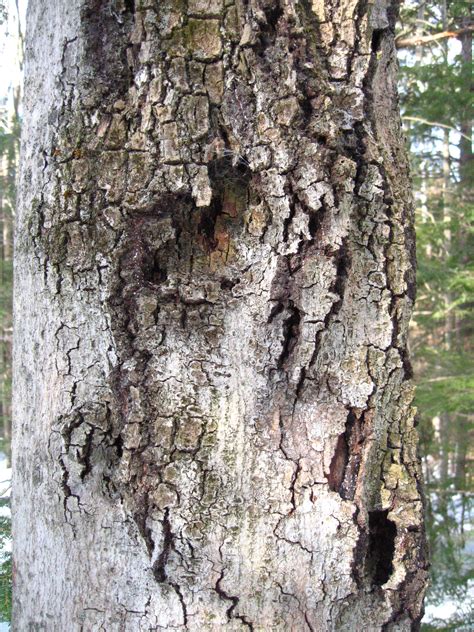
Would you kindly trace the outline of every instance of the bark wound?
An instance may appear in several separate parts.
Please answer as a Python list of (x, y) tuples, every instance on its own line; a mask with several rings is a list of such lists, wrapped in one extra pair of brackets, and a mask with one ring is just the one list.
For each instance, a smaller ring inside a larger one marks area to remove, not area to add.
[(226, 260), (231, 250), (231, 240), (237, 236), (232, 234), (238, 226), (242, 224), (242, 216), (248, 202), (251, 171), (243, 160), (238, 156), (234, 157), (228, 156), (212, 161), (207, 168), (212, 192), (212, 199), (209, 207), (205, 207), (200, 210), (200, 218), (198, 228), (199, 242), (205, 251), (209, 253), (216, 250), (221, 251), (222, 259)]
[(388, 510), (383, 511), (375, 511), (369, 512), (369, 542), (367, 562), (367, 569), (373, 584), (377, 586), (381, 586), (387, 582), (393, 571), (393, 559), (395, 548), (396, 526), (388, 517)]
[(358, 416), (352, 409), (348, 414), (346, 423), (345, 432), (339, 435), (327, 478), (330, 489), (339, 493), (343, 499), (353, 499), (357, 483), (357, 478), (361, 462), (364, 437), (363, 430), (363, 424), (364, 418), (363, 413)]
[(331, 491), (335, 491), (342, 495), (341, 492), (341, 486), (344, 479), (344, 476), (348, 461), (348, 447), (346, 433), (344, 431), (338, 438), (335, 451), (330, 466), (330, 470), (327, 478), (329, 487)]

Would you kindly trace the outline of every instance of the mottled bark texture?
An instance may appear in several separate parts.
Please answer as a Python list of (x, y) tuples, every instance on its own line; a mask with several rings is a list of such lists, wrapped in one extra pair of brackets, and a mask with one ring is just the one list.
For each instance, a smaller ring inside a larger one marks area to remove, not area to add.
[(397, 107), (393, 31), (396, 8), (391, 0), (279, 0), (31, 0), (29, 6), (24, 137), (16, 249), (15, 520), (15, 630), (59, 631), (211, 630), (300, 631), (417, 629), (426, 576), (420, 480), (406, 335), (414, 294), (413, 228), (409, 178)]

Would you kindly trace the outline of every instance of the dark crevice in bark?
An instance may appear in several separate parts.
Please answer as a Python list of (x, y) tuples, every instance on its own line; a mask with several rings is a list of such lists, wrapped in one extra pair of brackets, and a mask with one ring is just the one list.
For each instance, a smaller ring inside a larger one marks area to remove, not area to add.
[[(301, 125), (303, 129), (307, 128), (310, 124), (312, 120), (313, 114), (312, 98), (315, 96), (308, 94), (308, 88), (305, 86), (302, 90), (302, 96), (299, 100), (299, 104), (301, 111)], [(321, 142), (320, 138), (317, 139)]]
[(128, 12), (133, 14), (134, 12), (135, 14), (135, 0), (124, 0), (125, 7)]
[(340, 493), (341, 486), (344, 479), (344, 475), (348, 460), (348, 445), (346, 433), (346, 432), (340, 434), (337, 441), (335, 451), (331, 461), (329, 473), (327, 477), (328, 485), (331, 490)]
[[(166, 583), (173, 588), (178, 598), (181, 605), (183, 618), (183, 624), (186, 628), (188, 620), (187, 607), (180, 586), (169, 578), (166, 569), (169, 556), (174, 547), (174, 535), (171, 529), (171, 524), (169, 518), (169, 509), (165, 509), (162, 521), (163, 536), (162, 549), (160, 554), (152, 566), (152, 570), (155, 580), (159, 583)], [(148, 513), (148, 507), (147, 507), (143, 514), (138, 520), (139, 528), (141, 523), (141, 531), (146, 543), (149, 555), (152, 556), (155, 548), (155, 544), (152, 538), (151, 531), (145, 525), (146, 517)]]
[(145, 543), (149, 556), (152, 557), (155, 547), (155, 545), (150, 528), (146, 524), (149, 507), (148, 493), (141, 496), (140, 500), (136, 503), (138, 510), (134, 515), (134, 520)]
[(279, 369), (283, 368), (291, 355), (298, 341), (301, 318), (301, 313), (294, 303), (290, 300), (287, 307), (288, 316), (283, 323), (283, 342), (282, 349), (276, 363)]
[(395, 548), (395, 540), (397, 531), (395, 523), (388, 519), (388, 510), (376, 511), (369, 512), (369, 538), (368, 553), (366, 562), (368, 574), (371, 578), (372, 584), (376, 586), (381, 586), (387, 582), (393, 571), (393, 559)]
[(364, 440), (363, 425), (363, 415), (358, 416), (351, 410), (348, 414), (346, 423), (345, 432), (339, 435), (327, 478), (330, 489), (339, 493), (342, 498), (353, 500), (357, 484), (357, 479), (362, 457), (362, 449)]
[(91, 472), (92, 468), (91, 458), (93, 445), (94, 431), (91, 427), (86, 436), (85, 442), (81, 447), (80, 451), (77, 458), (78, 462), (82, 465), (82, 470), (80, 474), (81, 481), (84, 481), (85, 477)]
[(296, 464), (295, 470), (292, 475), (292, 478), (290, 486), (291, 496), (291, 500), (292, 508), (290, 514), (296, 510), (296, 490), (295, 486), (302, 468), (299, 460)]
[(272, 308), (269, 315), (267, 320), (267, 324), (270, 324), (277, 316), (283, 312), (285, 308), (284, 303), (279, 301), (275, 303)]
[(233, 619), (238, 619), (247, 627), (253, 632), (254, 628), (253, 624), (246, 619), (243, 615), (234, 615), (234, 611), (240, 601), (239, 597), (230, 595), (221, 587), (221, 583), (224, 578), (224, 571), (222, 570), (220, 576), (217, 581), (215, 585), (215, 590), (221, 599), (232, 602), (226, 612), (229, 623)]
[(279, 1), (269, 3), (269, 6), (263, 7), (263, 11), (265, 18), (265, 22), (261, 25), (258, 44), (255, 46), (256, 54), (260, 56), (264, 56), (266, 51), (272, 48), (275, 42), (277, 35), (278, 24), (280, 19), (283, 15), (283, 9), (281, 6)]
[(162, 264), (160, 260), (159, 253), (150, 254), (147, 264), (144, 270), (144, 281), (150, 283), (154, 285), (158, 285), (166, 281), (168, 277), (168, 273), (166, 268)]
[(185, 602), (183, 594), (179, 585), (175, 582), (173, 582), (168, 579), (168, 583), (175, 591), (177, 595), (181, 605), (183, 617), (183, 624), (186, 628), (188, 622), (188, 618), (186, 602)]
[(123, 439), (121, 435), (119, 434), (113, 443), (113, 446), (115, 449), (116, 454), (119, 459), (123, 456)]
[(383, 39), (384, 36), (387, 31), (387, 29), (375, 29), (372, 34), (371, 43), (371, 49), (372, 53), (377, 53), (381, 48), (382, 43)]
[(200, 219), (198, 226), (198, 233), (201, 238), (201, 242), (205, 250), (209, 252), (215, 250), (217, 246), (217, 242), (215, 238), (215, 230), (217, 217), (222, 213), (222, 200), (215, 198), (212, 201), (210, 206), (201, 210)]
[(351, 564), (351, 568), (352, 576), (358, 587), (362, 587), (364, 578), (364, 570), (367, 553), (367, 549), (369, 541), (368, 531), (360, 526), (359, 519), (361, 511), (357, 503), (356, 506), (353, 518), (358, 530), (358, 538), (353, 551), (353, 558)]
[(159, 556), (153, 565), (153, 573), (157, 582), (162, 583), (167, 581), (166, 565), (173, 546), (173, 535), (169, 518), (169, 510), (166, 509), (162, 520), (163, 538), (162, 550)]
[(290, 211), (287, 218), (285, 218), (283, 225), (283, 241), (286, 242), (288, 241), (289, 229), (293, 220), (295, 216), (296, 211), (296, 207), (293, 195), (291, 191), (288, 196), (289, 200)]
[(215, 160), (209, 163), (208, 168), (208, 172), (212, 190), (217, 197), (222, 196), (226, 188), (236, 189), (241, 195), (246, 196), (252, 173), (245, 159), (241, 156), (233, 154), (229, 155)]
[(336, 256), (336, 277), (331, 289), (331, 290), (341, 298), (332, 306), (330, 314), (333, 316), (337, 314), (342, 306), (346, 285), (350, 270), (351, 260), (347, 240), (344, 241)]
[(364, 414), (358, 416), (352, 411), (350, 411), (346, 423), (346, 437), (348, 448), (348, 459), (344, 474), (344, 478), (340, 487), (340, 494), (342, 498), (353, 500), (355, 494), (360, 465), (362, 460), (362, 452), (364, 440)]
[(69, 472), (64, 462), (64, 460), (61, 455), (58, 460), (62, 471), (61, 486), (63, 493), (64, 498), (63, 501), (65, 511), (67, 508), (67, 499), (72, 496), (72, 492), (69, 483)]
[(307, 613), (304, 613), (304, 616), (305, 622), (310, 632), (314, 632), (314, 628), (311, 624), (308, 617)]

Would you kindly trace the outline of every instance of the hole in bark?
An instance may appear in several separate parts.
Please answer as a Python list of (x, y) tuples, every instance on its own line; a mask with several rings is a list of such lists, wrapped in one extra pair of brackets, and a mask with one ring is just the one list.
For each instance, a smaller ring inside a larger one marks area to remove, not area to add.
[(125, 0), (124, 2), (126, 10), (127, 11), (131, 13), (135, 13), (135, 0)]
[(313, 211), (310, 216), (308, 224), (308, 229), (310, 234), (312, 238), (316, 237), (321, 225), (322, 215), (321, 213), (315, 212)]
[(221, 289), (226, 290), (231, 290), (240, 282), (240, 278), (238, 278), (234, 280), (230, 279), (222, 279), (220, 285)]
[(201, 209), (200, 219), (197, 228), (201, 243), (205, 250), (212, 251), (219, 247), (219, 239), (224, 237), (222, 223), (220, 229), (221, 234), (216, 234), (216, 224), (219, 216), (224, 216), (224, 223), (226, 230), (231, 228), (231, 224), (240, 218), (248, 203), (249, 187), (251, 172), (245, 160), (242, 156), (232, 154), (211, 162), (208, 167), (208, 171), (212, 192), (212, 200), (209, 207)]
[(232, 188), (244, 188), (247, 190), (251, 176), (251, 171), (244, 157), (230, 152), (229, 155), (211, 162), (208, 167), (208, 172), (211, 183), (211, 187), (214, 194), (221, 193), (223, 189), (226, 185)]
[(148, 259), (147, 264), (144, 269), (143, 275), (144, 277), (144, 281), (157, 285), (167, 280), (168, 276), (166, 268), (161, 264), (160, 259), (160, 252), (155, 252), (154, 256), (149, 256)]
[(371, 49), (373, 53), (377, 53), (380, 49), (384, 34), (386, 30), (387, 29), (377, 29), (373, 31), (371, 42)]
[(116, 451), (117, 457), (121, 458), (123, 455), (123, 439), (121, 435), (118, 435), (113, 445), (114, 445)]
[(215, 226), (218, 215), (220, 214), (222, 209), (220, 199), (213, 199), (210, 206), (201, 211), (201, 216), (197, 231), (202, 238), (203, 245), (207, 251), (213, 251), (217, 246), (217, 242), (214, 236), (215, 232)]
[(302, 117), (302, 124), (303, 128), (307, 127), (311, 120), (313, 112), (313, 107), (311, 102), (312, 100), (310, 96), (304, 93), (304, 97), (300, 100), (299, 104), (301, 109)]
[(372, 577), (372, 584), (380, 586), (386, 583), (393, 571), (393, 559), (395, 548), (396, 527), (394, 523), (388, 519), (388, 510), (383, 511), (375, 511), (369, 512), (369, 546), (367, 562), (369, 575)]

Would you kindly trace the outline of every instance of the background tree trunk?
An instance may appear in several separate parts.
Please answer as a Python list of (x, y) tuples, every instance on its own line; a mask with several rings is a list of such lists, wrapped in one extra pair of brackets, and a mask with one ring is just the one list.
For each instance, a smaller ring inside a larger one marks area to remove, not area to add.
[(414, 254), (410, 184), (397, 107), (393, 36), (395, 1), (249, 1), (57, 0), (48, 3), (30, 2), (27, 28), (25, 118), (16, 246), (14, 433), (15, 630), (330, 630), (411, 630), (419, 620), (426, 577), (422, 505), (406, 336), (414, 295)]

